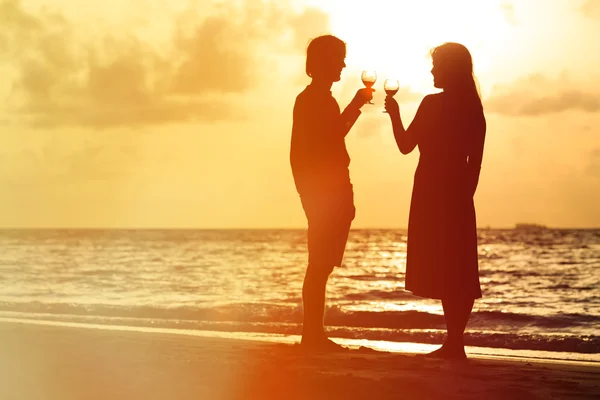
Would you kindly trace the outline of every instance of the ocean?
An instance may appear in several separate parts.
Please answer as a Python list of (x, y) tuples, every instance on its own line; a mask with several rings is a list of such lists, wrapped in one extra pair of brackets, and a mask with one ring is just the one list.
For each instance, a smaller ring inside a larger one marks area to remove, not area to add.
[[(301, 289), (307, 257), (305, 230), (49, 230), (0, 230), (0, 317), (228, 332), (250, 332), (272, 334), (299, 334), (301, 330)], [(600, 229), (479, 229), (478, 234), (480, 269), (483, 298), (476, 301), (465, 339), (466, 345), (487, 348), (535, 350), (586, 355), (600, 354)], [(326, 322), (331, 337), (396, 342), (441, 343), (445, 335), (445, 325), (440, 302), (416, 297), (404, 290), (407, 231), (403, 230), (367, 230), (351, 230), (343, 265), (335, 270), (329, 282)]]

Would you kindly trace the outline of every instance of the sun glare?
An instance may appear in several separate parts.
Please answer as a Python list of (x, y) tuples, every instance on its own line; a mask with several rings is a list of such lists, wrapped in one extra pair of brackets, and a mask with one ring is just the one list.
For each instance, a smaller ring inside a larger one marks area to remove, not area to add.
[(474, 58), (476, 74), (485, 73), (490, 58), (510, 27), (502, 14), (500, 1), (458, 0), (450, 2), (446, 0), (400, 1), (370, 0), (366, 2), (332, 1), (326, 8), (331, 20), (332, 32), (348, 43), (347, 73), (367, 68), (375, 68), (382, 83), (389, 76), (400, 80), (400, 85), (419, 92), (430, 92), (432, 88), (430, 50), (437, 45), (450, 41), (460, 42), (469, 48)]

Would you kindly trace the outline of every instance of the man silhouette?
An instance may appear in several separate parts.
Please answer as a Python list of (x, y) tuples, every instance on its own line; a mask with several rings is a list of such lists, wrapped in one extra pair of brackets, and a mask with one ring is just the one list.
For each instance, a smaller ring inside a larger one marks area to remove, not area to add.
[(308, 248), (309, 258), (302, 291), (303, 305), (303, 324), (301, 345), (312, 350), (333, 351), (343, 348), (327, 338), (323, 324), (327, 280), (335, 267), (341, 264), (351, 224), (355, 214), (353, 192), (348, 169), (350, 160), (345, 144), (345, 137), (361, 113), (360, 108), (372, 98), (373, 89), (359, 89), (352, 100), (341, 114), (338, 104), (331, 94), (331, 84), (340, 80), (342, 70), (345, 66), (346, 44), (331, 34), (312, 39), (307, 50), (306, 73), (313, 80), (297, 97), (294, 107), (290, 159), (294, 179), (308, 223)]

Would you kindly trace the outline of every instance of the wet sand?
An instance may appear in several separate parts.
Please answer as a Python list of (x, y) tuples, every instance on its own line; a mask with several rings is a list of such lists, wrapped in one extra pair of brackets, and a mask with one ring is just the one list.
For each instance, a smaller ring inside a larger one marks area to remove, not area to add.
[(365, 349), (353, 350), (343, 354), (307, 355), (294, 345), (244, 340), (198, 337), (172, 334), (35, 325), (1, 322), (0, 327), (0, 398), (9, 400), (50, 399), (200, 399), (214, 400), (251, 399), (549, 399), (585, 399), (600, 398), (600, 364), (546, 362), (538, 360), (500, 360), (475, 358), (463, 363), (422, 360), (411, 354), (386, 353)]

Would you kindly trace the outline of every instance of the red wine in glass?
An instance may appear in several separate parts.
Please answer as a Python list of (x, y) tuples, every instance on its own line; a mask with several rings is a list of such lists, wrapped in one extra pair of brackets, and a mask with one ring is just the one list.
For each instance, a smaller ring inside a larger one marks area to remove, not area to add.
[[(395, 79), (386, 79), (384, 83), (384, 90), (388, 96), (392, 97), (398, 92), (399, 88), (399, 81)], [(383, 111), (383, 113), (387, 113), (387, 111)]]
[[(364, 85), (368, 88), (372, 88), (377, 79), (377, 76), (376, 71), (372, 70), (364, 70), (361, 75), (361, 79)], [(369, 101), (368, 100), (367, 104), (374, 104), (373, 102)]]

